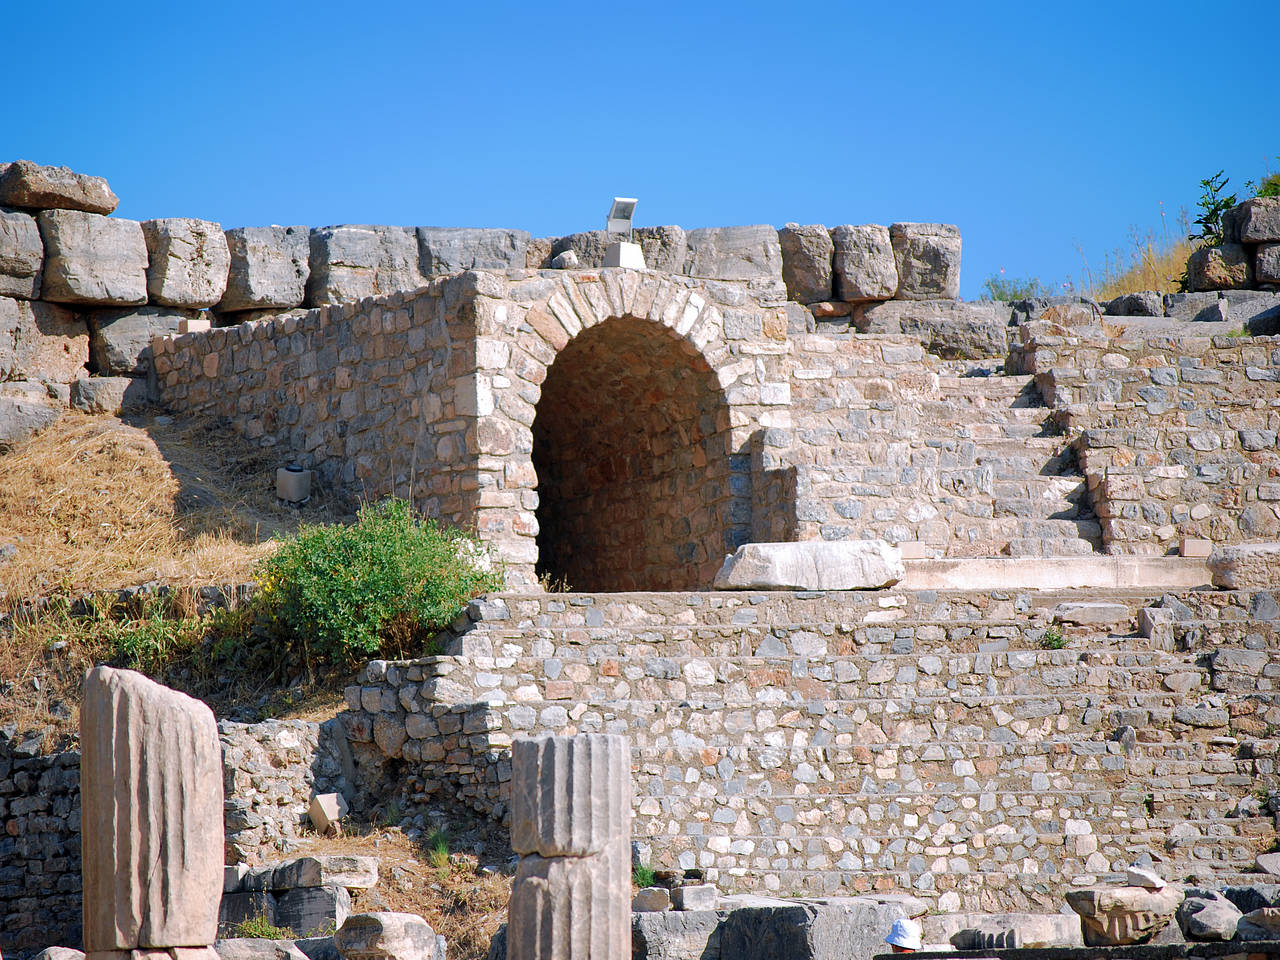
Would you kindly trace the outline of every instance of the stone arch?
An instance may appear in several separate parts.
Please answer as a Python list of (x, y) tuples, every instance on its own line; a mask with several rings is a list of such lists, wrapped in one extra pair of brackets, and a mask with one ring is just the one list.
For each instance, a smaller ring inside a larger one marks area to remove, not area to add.
[[(487, 477), (480, 471), (480, 534), (501, 544), (499, 552), (508, 562), (508, 582), (540, 572), (582, 591), (656, 590), (708, 588), (725, 554), (750, 538), (752, 518), (750, 436), (758, 421), (759, 387), (755, 361), (736, 355), (725, 335), (723, 313), (696, 281), (624, 270), (602, 270), (542, 279), (544, 294), (531, 302), (509, 302), (494, 311), (491, 335), (506, 342), (490, 351), (502, 360), (502, 375), (486, 377), (483, 355), (479, 377), (492, 385), (492, 415), (503, 427), (485, 429), (483, 395), (478, 447), (483, 462), (493, 435), (514, 455)], [(518, 511), (506, 507), (518, 489)], [(480, 354), (488, 353), (481, 331)]]

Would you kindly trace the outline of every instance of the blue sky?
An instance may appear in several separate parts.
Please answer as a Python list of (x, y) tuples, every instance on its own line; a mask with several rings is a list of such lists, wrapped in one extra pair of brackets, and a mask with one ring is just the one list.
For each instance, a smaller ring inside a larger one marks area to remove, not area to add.
[(1079, 280), (1083, 254), (1095, 267), (1136, 230), (1161, 232), (1161, 203), (1174, 233), (1179, 208), (1194, 210), (1199, 179), (1225, 168), (1234, 186), (1280, 165), (1280, 2), (890, 3), (570, 4), (329, 2), (51, 3), (4, 5), (0, 159), (23, 158), (108, 177), (125, 217), (195, 216), (240, 225), (373, 223), (519, 227), (544, 236), (600, 228), (612, 195), (637, 196), (637, 224), (856, 223), (918, 220), (956, 223), (964, 235), (962, 294), (974, 299), (989, 274)]

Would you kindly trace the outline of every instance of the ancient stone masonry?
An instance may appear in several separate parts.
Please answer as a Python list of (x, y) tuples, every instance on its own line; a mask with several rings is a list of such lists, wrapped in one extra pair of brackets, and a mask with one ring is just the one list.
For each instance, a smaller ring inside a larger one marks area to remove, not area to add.
[[(637, 790), (633, 833), (639, 860), (657, 866), (701, 870), (722, 889), (817, 895), (891, 889), (911, 891), (942, 910), (1044, 909), (1070, 878), (1105, 877), (1147, 850), (1181, 875), (1228, 881), (1250, 866), (1257, 838), (1274, 834), (1272, 820), (1232, 816), (1241, 798), (1278, 784), (1272, 724), (1280, 722), (1280, 667), (1274, 630), (1280, 614), (1274, 593), (1258, 590), (1181, 592), (1165, 599), (1135, 591), (1094, 591), (1095, 610), (1079, 610), (1078, 595), (887, 590), (858, 593), (508, 595), (474, 604), (475, 626), (451, 642), (442, 656), (400, 663), (372, 662), (348, 695), (344, 722), (364, 777), (385, 776), (383, 762), (405, 764), (404, 800), (414, 804), (444, 790), (499, 818), (509, 813), (510, 748), (517, 737), (604, 731), (631, 738)], [(1152, 608), (1170, 614), (1157, 637), (1131, 634)], [(1051, 625), (1079, 643), (1058, 651), (1041, 645)], [(1105, 615), (1112, 627), (1078, 625)]]

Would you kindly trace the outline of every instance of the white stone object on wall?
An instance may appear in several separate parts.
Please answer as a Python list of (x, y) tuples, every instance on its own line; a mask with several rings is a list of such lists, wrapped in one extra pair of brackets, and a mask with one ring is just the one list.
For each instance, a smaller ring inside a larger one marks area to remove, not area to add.
[(896, 298), (913, 300), (928, 299), (956, 299), (959, 294), (961, 255), (961, 233), (954, 225), (931, 223), (895, 223), (890, 226), (890, 234), (899, 280)]
[(274, 226), (237, 228), (225, 232), (230, 259), (226, 290), (217, 305), (218, 312), (279, 308), (286, 309), (300, 306), (305, 300), (309, 268), (310, 249), (308, 228), (304, 226)]
[(889, 229), (879, 224), (840, 225), (831, 229), (833, 248), (834, 292), (837, 299), (849, 302), (890, 299), (895, 296), (899, 285), (898, 270)]
[(84, 323), (67, 308), (41, 301), (20, 300), (0, 297), (0, 381), (25, 379), (67, 383), (84, 374), (89, 355), (89, 335)]
[(39, 296), (43, 255), (43, 245), (35, 218), (28, 213), (0, 208), (0, 296), (32, 300)]
[(65, 167), (43, 166), (22, 159), (0, 168), (0, 205), (40, 209), (67, 209), (105, 215), (113, 212), (119, 202), (104, 178), (78, 174)]
[(314, 307), (413, 290), (426, 285), (427, 280), (421, 273), (417, 235), (414, 228), (374, 225), (341, 225), (312, 229), (310, 237), (310, 275), (307, 285), (307, 303)]
[(905, 576), (905, 568), (898, 548), (880, 540), (842, 540), (743, 544), (733, 555), (727, 557), (715, 579), (715, 589), (781, 589), (828, 590), (875, 589), (895, 584)]
[(632, 899), (631, 912), (660, 912), (672, 910), (672, 900), (671, 893), (666, 887), (653, 886), (644, 888), (636, 892)]
[(821, 224), (803, 225), (788, 223), (778, 233), (783, 264), (782, 275), (790, 299), (805, 304), (830, 300), (832, 295), (833, 255), (834, 248), (830, 232)]
[(317, 795), (311, 799), (308, 813), (314, 827), (320, 834), (341, 834), (341, 819), (347, 815), (349, 807), (345, 799), (340, 793), (327, 793)]
[(718, 906), (719, 896), (718, 888), (713, 884), (687, 884), (675, 887), (671, 891), (671, 898), (673, 909), (680, 911), (693, 911), (716, 910)]
[(437, 950), (437, 939), (432, 927), (421, 917), (413, 914), (390, 912), (350, 914), (333, 935), (334, 947), (345, 960), (434, 960)]
[(223, 297), (227, 284), (230, 256), (226, 237), (219, 223), (189, 218), (169, 218), (144, 221), (142, 227), (148, 250), (147, 288), (151, 302), (172, 307), (205, 308), (213, 306)]
[(524, 269), (530, 236), (526, 231), (500, 229), (434, 227), (416, 227), (421, 272), (426, 278), (474, 269), (496, 271)]
[(1065, 897), (1068, 904), (1080, 917), (1082, 934), (1086, 946), (1114, 946), (1145, 942), (1154, 936), (1169, 923), (1183, 899), (1183, 891), (1179, 886), (1168, 885), (1156, 891), (1142, 886), (1097, 886), (1067, 891)]
[(82, 843), (85, 945), (87, 952), (179, 947), (201, 947), (214, 943), (223, 881), (223, 775), (216, 721), (206, 705), (130, 671), (98, 666), (86, 675), (81, 716)]
[(684, 272), (691, 276), (725, 280), (782, 279), (782, 253), (776, 229), (768, 224), (690, 230), (687, 234), (690, 253)]
[(554, 269), (576, 269), (579, 265), (579, 258), (573, 249), (567, 249), (554, 256), (551, 261), (551, 267)]
[(141, 226), (138, 222), (71, 210), (43, 210), (37, 218), (45, 252), (42, 286), (42, 298), (49, 301), (94, 305), (136, 305), (145, 303), (147, 298), (146, 272), (148, 260), (146, 245)]
[(132, 309), (92, 311), (85, 314), (90, 332), (89, 361), (91, 369), (102, 376), (146, 376), (151, 366), (151, 342), (154, 337), (179, 333), (181, 321), (200, 319), (200, 314), (169, 307), (146, 306)]
[(604, 266), (642, 270), (646, 268), (642, 249), (639, 244), (627, 241), (617, 241), (606, 247)]

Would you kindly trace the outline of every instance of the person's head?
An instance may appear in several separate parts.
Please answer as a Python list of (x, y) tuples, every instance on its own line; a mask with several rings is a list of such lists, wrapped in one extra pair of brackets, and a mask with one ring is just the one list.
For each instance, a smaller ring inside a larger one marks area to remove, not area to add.
[(915, 951), (920, 949), (922, 945), (922, 932), (918, 923), (910, 919), (899, 919), (894, 921), (890, 931), (884, 941), (890, 945), (893, 953), (906, 953)]

